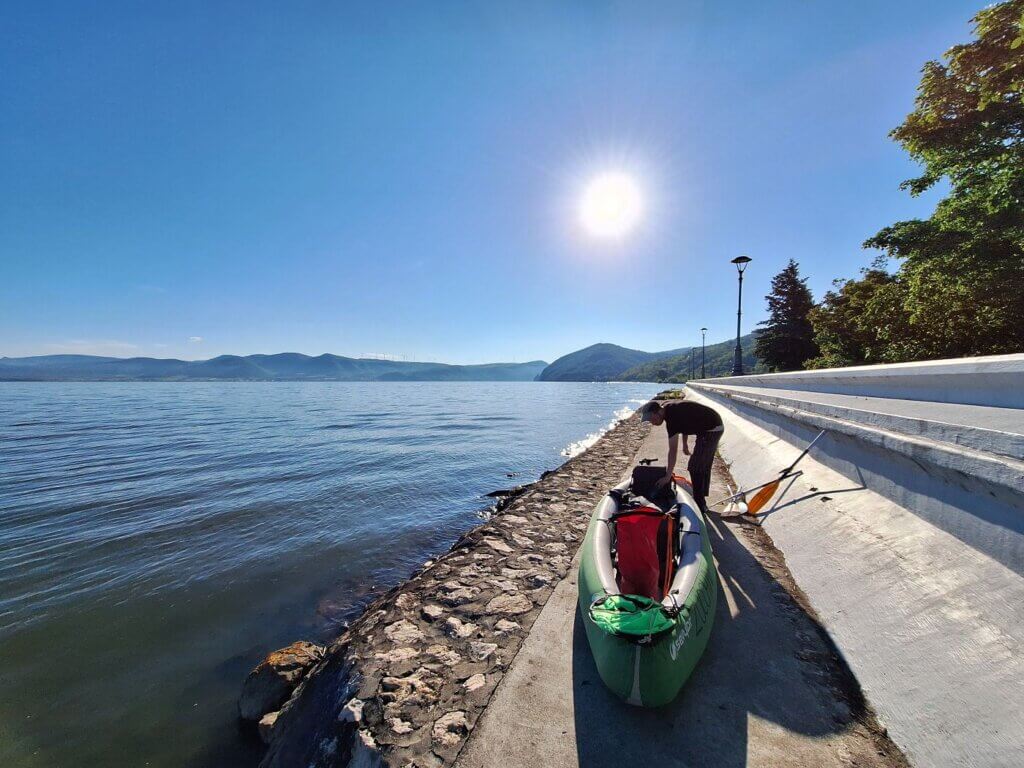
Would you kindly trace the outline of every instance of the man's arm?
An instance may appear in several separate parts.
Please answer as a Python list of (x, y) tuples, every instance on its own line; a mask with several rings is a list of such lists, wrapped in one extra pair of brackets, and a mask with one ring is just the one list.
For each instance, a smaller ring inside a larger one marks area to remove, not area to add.
[(666, 475), (666, 482), (671, 480), (678, 453), (679, 435), (677, 434), (671, 436), (668, 441), (669, 447), (668, 451)]
[(690, 452), (688, 441), (690, 436), (685, 434), (682, 436), (682, 440), (683, 454), (689, 456)]

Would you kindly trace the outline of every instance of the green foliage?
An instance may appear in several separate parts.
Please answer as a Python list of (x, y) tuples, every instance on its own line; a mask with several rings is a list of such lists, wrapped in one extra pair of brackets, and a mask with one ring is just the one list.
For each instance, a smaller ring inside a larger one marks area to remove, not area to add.
[(809, 318), (815, 332), (815, 340), (821, 355), (806, 362), (806, 368), (826, 368), (865, 364), (877, 364), (912, 359), (912, 350), (906, 342), (907, 313), (904, 308), (905, 292), (898, 277), (876, 267), (863, 272), (860, 280), (835, 280), (835, 290), (827, 292), (821, 304), (810, 311)]
[[(869, 270), (862, 280), (848, 283), (813, 316), (823, 360), (851, 359), (855, 362), (880, 362), (890, 358), (906, 360), (1014, 352), (1024, 347), (1024, 70), (1024, 0), (1011, 0), (984, 9), (974, 17), (976, 39), (948, 50), (942, 63), (933, 60), (925, 65), (914, 111), (891, 134), (924, 167), (922, 175), (903, 184), (915, 196), (945, 178), (951, 190), (929, 219), (898, 222), (880, 231), (864, 244), (900, 261), (897, 274), (886, 280)], [(836, 325), (850, 306), (860, 305), (881, 323), (870, 344), (865, 338), (867, 317), (847, 329)], [(903, 301), (892, 318), (880, 310), (893, 310), (895, 300)]]
[[(689, 380), (691, 369), (694, 373), (694, 378), (701, 378), (701, 349), (698, 345), (694, 350), (644, 363), (629, 369), (616, 378), (623, 381), (646, 381), (672, 383), (682, 383)], [(731, 375), (734, 356), (735, 339), (727, 341), (709, 345), (705, 348), (706, 374), (708, 378)], [(755, 343), (755, 334), (747, 334), (741, 338), (744, 369), (748, 373), (766, 371), (765, 367), (759, 363), (754, 351)]]
[(818, 355), (818, 349), (808, 315), (814, 306), (813, 297), (804, 280), (800, 278), (798, 264), (791, 259), (785, 268), (772, 279), (772, 291), (766, 298), (769, 309), (769, 319), (759, 323), (760, 329), (757, 334), (755, 349), (756, 356), (772, 371), (788, 371), (802, 369), (806, 361)]

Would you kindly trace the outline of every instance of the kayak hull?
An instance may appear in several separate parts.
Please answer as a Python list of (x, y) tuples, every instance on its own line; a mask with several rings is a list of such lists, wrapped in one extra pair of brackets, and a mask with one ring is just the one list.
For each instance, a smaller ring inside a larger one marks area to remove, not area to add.
[[(614, 499), (606, 497), (599, 503), (590, 522), (581, 553), (579, 572), (579, 607), (590, 647), (601, 679), (611, 691), (628, 703), (646, 707), (662, 706), (673, 700), (693, 673), (708, 643), (714, 622), (718, 586), (706, 520), (691, 497), (681, 487), (677, 492), (677, 498), (689, 523), (681, 541), (689, 540), (685, 563), (680, 562), (678, 581), (680, 589), (674, 596), (678, 610), (672, 629), (645, 642), (618, 636), (605, 631), (591, 620), (590, 608), (594, 601), (618, 590), (613, 580), (609, 584), (608, 559), (603, 553), (609, 550), (606, 519), (616, 509)], [(698, 535), (701, 539), (698, 547), (691, 537)]]

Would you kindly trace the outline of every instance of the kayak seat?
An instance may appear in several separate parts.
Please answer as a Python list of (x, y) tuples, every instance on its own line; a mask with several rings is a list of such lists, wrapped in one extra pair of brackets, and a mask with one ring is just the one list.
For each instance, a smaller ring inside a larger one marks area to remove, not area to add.
[(616, 513), (612, 518), (615, 525), (616, 579), (621, 594), (643, 596), (659, 602), (666, 596), (674, 576), (674, 562), (676, 531), (676, 519), (674, 515), (653, 507), (639, 507)]

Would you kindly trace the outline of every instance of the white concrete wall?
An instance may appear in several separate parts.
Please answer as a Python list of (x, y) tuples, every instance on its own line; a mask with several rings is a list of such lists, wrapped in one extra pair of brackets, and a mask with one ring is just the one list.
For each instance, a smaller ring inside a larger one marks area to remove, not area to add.
[(767, 480), (790, 462), (821, 427), (829, 431), (802, 465), (805, 475), (785, 484), (762, 521), (864, 688), (866, 696), (912, 763), (921, 766), (1007, 766), (1024, 764), (1024, 459), (1018, 450), (1024, 437), (1024, 354), (974, 360), (721, 379), (692, 383), (690, 396), (721, 411), (726, 428), (720, 449), (738, 482), (748, 487)]
[(711, 380), (718, 385), (736, 385), (805, 390), (809, 391), (1017, 408), (1024, 408), (1024, 354), (994, 356), (847, 368), (722, 378)]

